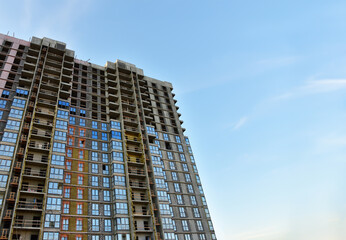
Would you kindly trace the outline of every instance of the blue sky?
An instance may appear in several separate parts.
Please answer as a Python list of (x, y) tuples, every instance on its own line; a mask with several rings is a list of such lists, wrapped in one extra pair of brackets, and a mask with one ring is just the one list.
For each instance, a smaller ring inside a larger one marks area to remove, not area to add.
[(173, 83), (186, 133), (190, 137), (218, 238), (222, 240), (340, 240), (346, 238), (346, 95), (346, 1), (297, 0), (285, 1), (264, 0), (192, 1), (173, 0), (159, 1), (150, 0), (108, 1), (26, 1), (11, 6), (9, 1), (2, 4), (0, 31), (28, 40), (32, 36), (53, 38), (67, 43), (68, 47), (76, 51), (77, 58), (103, 65), (106, 61), (125, 60), (143, 68), (146, 75)]

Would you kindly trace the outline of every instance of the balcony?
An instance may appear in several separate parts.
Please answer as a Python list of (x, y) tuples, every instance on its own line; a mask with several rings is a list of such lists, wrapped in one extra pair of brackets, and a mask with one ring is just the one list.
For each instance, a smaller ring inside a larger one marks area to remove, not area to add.
[(131, 175), (135, 177), (139, 177), (141, 178), (145, 177), (145, 171), (140, 169), (133, 169), (129, 168), (128, 171), (129, 175)]
[(19, 228), (24, 229), (22, 228), (31, 229), (40, 229), (40, 227), (41, 221), (39, 220), (30, 220), (24, 219), (26, 220), (20, 219), (16, 219), (14, 223), (14, 227), (17, 228)]
[(53, 126), (53, 122), (49, 120), (37, 119), (36, 117), (34, 120), (34, 124), (37, 125), (45, 127), (47, 127), (51, 128)]
[(128, 117), (124, 117), (124, 121), (128, 124), (126, 125), (130, 125), (134, 127), (138, 127), (138, 123), (137, 119)]
[(8, 221), (10, 221), (12, 219), (13, 211), (11, 210), (6, 210), (5, 215), (4, 214), (3, 220)]
[[(48, 107), (55, 107), (56, 103), (56, 101), (54, 101), (46, 99), (37, 99), (37, 105)], [(54, 99), (56, 99), (55, 97)]]
[(29, 155), (29, 153), (26, 159), (26, 162), (31, 164), (38, 165), (47, 165), (48, 163), (48, 157), (46, 156), (47, 157), (42, 156), (41, 158), (35, 157), (35, 155)]
[(147, 197), (146, 198), (145, 194), (141, 194), (133, 193), (132, 196), (132, 198), (131, 198), (133, 202), (147, 202), (149, 201)]
[(44, 140), (50, 140), (51, 136), (51, 132), (49, 131), (44, 130), (35, 128), (33, 128), (32, 131), (32, 138)]
[(125, 128), (125, 131), (134, 133), (138, 134), (139, 133), (139, 129), (135, 127), (131, 127), (125, 126), (124, 130)]
[(23, 86), (30, 86), (32, 82), (32, 79), (21, 77), (19, 79), (19, 84)]
[(42, 211), (42, 208), (43, 204), (38, 202), (21, 201), (19, 201), (17, 207), (18, 210), (23, 210), (38, 211)]
[(28, 170), (27, 168), (25, 169), (24, 170), (23, 176), (24, 175), (28, 177), (41, 178), (45, 178), (46, 176), (46, 169), (34, 170), (29, 168)]
[(9, 202), (13, 202), (11, 203), (15, 202), (16, 193), (15, 192), (11, 192), (8, 197), (7, 200)]
[(135, 230), (137, 232), (150, 232), (154, 230), (150, 227), (136, 227)]
[(48, 142), (44, 143), (36, 143), (35, 141), (31, 141), (29, 145), (29, 148), (33, 148), (37, 150), (40, 150), (45, 152), (50, 150), (50, 147)]
[(10, 229), (2, 229), (1, 235), (0, 236), (0, 240), (7, 240), (9, 236)]
[(36, 194), (44, 194), (44, 191), (43, 193), (44, 188), (43, 186), (33, 185), (22, 184), (21, 192)]
[(50, 109), (44, 108), (36, 108), (36, 114), (42, 116), (53, 116), (54, 118), (55, 113), (56, 112)]

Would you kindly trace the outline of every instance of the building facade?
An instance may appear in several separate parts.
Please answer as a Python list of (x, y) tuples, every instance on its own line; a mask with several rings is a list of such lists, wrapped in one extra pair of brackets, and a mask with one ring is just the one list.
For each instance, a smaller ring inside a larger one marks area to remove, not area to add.
[(34, 240), (38, 239), (51, 240), (160, 240), (212, 240), (216, 238), (206, 201), (189, 141), (184, 132), (170, 83), (153, 79), (144, 75), (143, 70), (123, 61), (107, 62), (104, 67), (74, 58), (74, 51), (67, 49), (65, 43), (46, 38), (33, 37), (30, 42), (0, 34), (0, 224), (0, 240), (15, 239)]

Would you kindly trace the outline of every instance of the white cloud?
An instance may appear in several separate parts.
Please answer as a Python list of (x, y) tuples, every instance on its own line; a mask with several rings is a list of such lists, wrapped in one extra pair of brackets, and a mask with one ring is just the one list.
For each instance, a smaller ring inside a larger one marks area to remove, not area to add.
[(307, 81), (305, 85), (299, 87), (291, 91), (285, 93), (276, 97), (277, 100), (303, 96), (307, 95), (337, 91), (342, 89), (346, 89), (346, 79), (323, 79), (321, 80), (311, 80)]
[(233, 129), (234, 130), (236, 130), (240, 128), (248, 121), (248, 117), (245, 116), (245, 117), (240, 118), (237, 123), (234, 124)]

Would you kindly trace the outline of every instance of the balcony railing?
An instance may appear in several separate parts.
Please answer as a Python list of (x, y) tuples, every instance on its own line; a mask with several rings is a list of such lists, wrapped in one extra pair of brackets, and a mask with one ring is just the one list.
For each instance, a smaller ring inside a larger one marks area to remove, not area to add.
[(47, 126), (53, 126), (53, 122), (51, 121), (40, 119), (34, 119), (34, 123), (35, 123)]
[(41, 144), (41, 143), (30, 142), (29, 147), (40, 149), (45, 150), (49, 150), (49, 143), (45, 143)]
[(23, 183), (21, 190), (22, 191), (30, 192), (35, 193), (42, 193), (44, 189), (44, 187), (43, 186), (31, 185), (24, 185)]
[(16, 219), (14, 223), (14, 227), (27, 228), (39, 228), (41, 223), (41, 221), (39, 220), (30, 220)]
[(28, 169), (24, 169), (24, 175), (39, 177), (46, 177), (46, 170), (36, 170)]
[(19, 201), (18, 204), (18, 208), (28, 209), (41, 210), (42, 210), (42, 208), (43, 204), (41, 203), (35, 202), (23, 201)]

